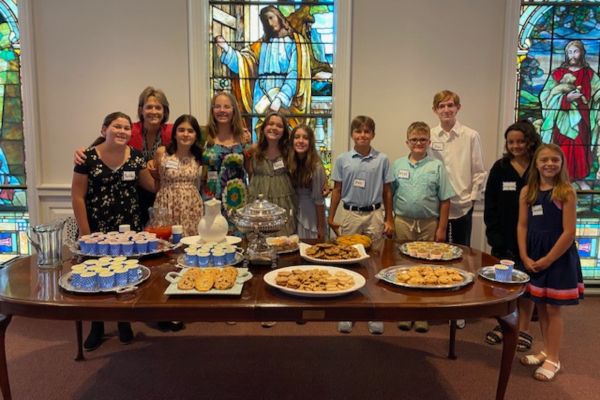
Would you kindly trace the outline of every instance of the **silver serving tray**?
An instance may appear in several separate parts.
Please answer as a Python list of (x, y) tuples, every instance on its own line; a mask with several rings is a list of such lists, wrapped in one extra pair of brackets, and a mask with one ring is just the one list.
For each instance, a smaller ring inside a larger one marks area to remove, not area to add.
[(447, 261), (461, 258), (463, 253), (462, 249), (456, 246), (451, 245), (452, 255), (451, 257), (444, 257), (443, 254), (441, 258), (437, 259), (426, 257), (420, 257), (409, 254), (407, 244), (415, 242), (408, 242), (400, 245), (399, 248), (402, 254), (406, 255), (412, 258), (421, 259), (431, 261)]
[[(182, 243), (174, 244), (159, 238), (159, 242), (157, 250), (151, 252), (141, 253), (134, 253), (130, 255), (120, 254), (117, 256), (124, 256), (128, 258), (139, 258), (150, 255), (161, 254), (168, 251), (176, 249), (182, 245)], [(109, 254), (101, 255), (94, 255), (81, 252), (81, 251), (77, 242), (67, 241), (66, 244), (70, 251), (74, 254), (82, 257), (99, 258), (97, 257), (107, 256), (116, 257)]]
[(392, 266), (379, 271), (375, 276), (379, 279), (394, 285), (396, 286), (408, 288), (434, 290), (454, 290), (471, 284), (474, 280), (474, 274), (457, 268), (431, 265), (433, 269), (441, 268), (450, 269), (456, 271), (464, 278), (463, 281), (444, 285), (440, 284), (436, 285), (428, 285), (424, 284), (418, 285), (401, 282), (396, 281), (396, 275), (398, 272), (407, 271), (413, 266)]
[(495, 278), (495, 266), (485, 266), (478, 270), (478, 275), (487, 280), (494, 282), (502, 283), (507, 284), (523, 284), (528, 283), (530, 279), (529, 275), (524, 272), (520, 271), (516, 269), (513, 269), (512, 274), (512, 281), (499, 280)]
[(123, 286), (116, 286), (110, 289), (98, 288), (90, 290), (85, 289), (81, 288), (77, 288), (72, 285), (70, 281), (71, 279), (72, 271), (65, 274), (60, 277), (58, 282), (61, 287), (66, 290), (70, 292), (91, 294), (92, 293), (108, 293), (112, 292), (119, 293), (124, 293), (131, 292), (137, 290), (137, 284), (138, 285), (148, 279), (151, 274), (150, 269), (140, 264), (141, 274), (140, 278), (136, 281), (127, 285)]

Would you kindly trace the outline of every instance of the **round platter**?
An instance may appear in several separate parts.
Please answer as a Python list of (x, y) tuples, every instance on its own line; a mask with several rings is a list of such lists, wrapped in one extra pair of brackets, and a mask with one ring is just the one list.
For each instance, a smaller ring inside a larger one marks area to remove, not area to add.
[(61, 287), (66, 290), (70, 292), (91, 294), (96, 293), (108, 293), (112, 292), (121, 293), (132, 291), (138, 288), (136, 286), (148, 279), (151, 273), (150, 269), (140, 264), (141, 273), (139, 279), (136, 281), (124, 286), (116, 286), (109, 289), (103, 289), (99, 288), (91, 290), (88, 290), (74, 287), (71, 283), (71, 278), (72, 272), (68, 272), (60, 277), (58, 282)]
[[(358, 290), (364, 286), (366, 282), (365, 278), (362, 275), (350, 270), (342, 268), (319, 265), (300, 265), (288, 267), (280, 268), (271, 271), (264, 275), (263, 279), (268, 285), (285, 293), (302, 297), (334, 297), (344, 295)], [(343, 272), (353, 278), (354, 282), (354, 285), (346, 289), (335, 291), (308, 291), (295, 289), (278, 285), (276, 281), (277, 274), (282, 271), (291, 272), (294, 270), (311, 270), (314, 269), (325, 270), (333, 275), (338, 272)]]
[(437, 242), (407, 242), (399, 245), (399, 249), (401, 253), (408, 256), (413, 258), (426, 260), (431, 261), (447, 261), (461, 258), (463, 253), (462, 249), (457, 246), (452, 245), (448, 244), (441, 244), (449, 247), (450, 253), (449, 255), (442, 254), (440, 258), (432, 258), (429, 256), (419, 256), (414, 254), (410, 254), (408, 249), (409, 245), (416, 243), (427, 244), (434, 246)]
[[(157, 250), (151, 252), (141, 253), (134, 253), (130, 255), (120, 254), (116, 256), (125, 256), (129, 258), (139, 258), (152, 255), (161, 254), (171, 250), (173, 250), (181, 246), (180, 244), (173, 244), (167, 241), (163, 240), (159, 240), (159, 242)], [(83, 257), (92, 257), (113, 256), (109, 254), (96, 255), (94, 254), (89, 254), (81, 252), (79, 245), (75, 242), (65, 242), (70, 251), (75, 255)]]
[(448, 284), (411, 284), (404, 282), (400, 282), (396, 280), (396, 274), (403, 272), (407, 272), (415, 266), (394, 266), (386, 268), (378, 272), (375, 276), (380, 279), (393, 285), (408, 288), (434, 290), (448, 290), (446, 289), (454, 290), (471, 284), (474, 280), (474, 276), (472, 273), (456, 268), (431, 265), (430, 266), (422, 265), (427, 267), (431, 267), (434, 271), (441, 268), (455, 272), (462, 276), (463, 280), (459, 282), (455, 282)]
[(478, 275), (487, 280), (494, 282), (502, 283), (507, 284), (523, 284), (527, 283), (530, 279), (529, 275), (524, 272), (514, 269), (513, 268), (512, 275), (512, 281), (499, 280), (495, 278), (495, 266), (485, 266), (478, 271)]

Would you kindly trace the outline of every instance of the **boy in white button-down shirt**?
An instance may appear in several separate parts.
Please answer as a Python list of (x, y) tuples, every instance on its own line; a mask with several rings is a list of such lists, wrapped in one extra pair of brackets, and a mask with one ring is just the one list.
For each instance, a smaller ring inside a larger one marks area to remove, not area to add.
[(440, 120), (440, 124), (431, 130), (431, 141), (430, 154), (444, 163), (451, 184), (456, 194), (450, 201), (450, 207), (447, 238), (450, 243), (460, 244), (470, 246), (472, 223), (473, 206), (475, 201), (480, 200), (485, 183), (486, 173), (483, 163), (479, 133), (457, 121), (456, 116), (461, 107), (459, 95), (448, 90), (443, 90), (435, 95), (433, 101), (433, 110)]

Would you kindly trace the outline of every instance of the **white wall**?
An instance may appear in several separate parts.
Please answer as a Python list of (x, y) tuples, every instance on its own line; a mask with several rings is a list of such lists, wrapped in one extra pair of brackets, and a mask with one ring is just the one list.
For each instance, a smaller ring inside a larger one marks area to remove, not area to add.
[[(135, 120), (137, 96), (146, 85), (163, 88), (169, 97), (172, 117), (190, 111), (187, 0), (85, 0), (30, 0), (32, 10), (38, 118), (39, 153), (37, 181), (40, 200), (40, 221), (69, 211), (68, 193), (72, 172), (72, 154), (75, 147), (87, 144), (97, 135), (103, 115), (118, 109), (130, 113)], [(377, 134), (374, 145), (394, 159), (405, 154), (405, 130), (410, 122), (420, 119), (432, 124), (437, 121), (431, 110), (432, 95), (437, 91), (447, 88), (460, 93), (463, 106), (458, 118), (482, 134), (485, 164), (489, 167), (497, 157), (497, 129), (501, 112), (500, 97), (504, 18), (506, 0), (424, 0), (407, 2), (394, 0), (355, 0), (353, 4), (350, 115), (369, 114), (377, 121)], [(476, 236), (481, 236), (480, 215), (476, 215)], [(336, 132), (345, 141), (349, 132)], [(476, 239), (474, 244), (481, 249), (484, 243)], [(205, 115), (198, 115), (201, 122), (205, 120)]]
[(189, 111), (187, 13), (186, 0), (104, 0), (100, 1), (78, 0), (32, 0), (37, 80), (40, 149), (42, 153), (40, 183), (47, 185), (70, 183), (72, 168), (72, 154), (75, 147), (87, 144), (98, 135), (103, 117), (113, 111), (120, 110), (129, 114), (136, 121), (138, 95), (145, 86), (150, 85), (163, 89), (168, 95), (171, 105), (171, 113), (175, 116)]

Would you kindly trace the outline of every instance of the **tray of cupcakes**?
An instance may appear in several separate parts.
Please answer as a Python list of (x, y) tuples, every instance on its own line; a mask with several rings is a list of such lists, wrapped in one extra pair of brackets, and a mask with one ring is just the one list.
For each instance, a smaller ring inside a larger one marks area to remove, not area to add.
[(156, 234), (144, 231), (140, 232), (133, 231), (119, 232), (118, 231), (105, 233), (97, 232), (80, 237), (76, 242), (67, 242), (67, 245), (72, 253), (81, 256), (87, 257), (112, 256), (141, 257), (161, 253), (172, 250), (180, 246), (180, 244), (173, 244), (167, 241), (157, 238)]
[(96, 259), (89, 259), (80, 264), (73, 265), (70, 271), (60, 277), (58, 283), (65, 290), (76, 293), (99, 293), (112, 292), (121, 293), (130, 292), (136, 290), (138, 285), (147, 280), (151, 273), (149, 269), (141, 264), (135, 259), (128, 259), (123, 256), (112, 257), (106, 256)]

